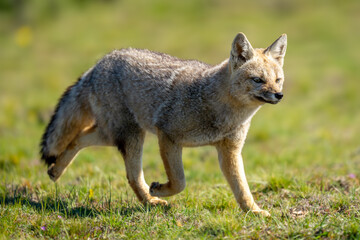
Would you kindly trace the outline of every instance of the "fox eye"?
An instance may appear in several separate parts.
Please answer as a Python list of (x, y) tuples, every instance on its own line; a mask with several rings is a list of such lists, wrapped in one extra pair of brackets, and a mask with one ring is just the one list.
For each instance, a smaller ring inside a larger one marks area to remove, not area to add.
[(264, 83), (266, 82), (262, 79), (258, 77), (254, 77), (250, 79), (252, 79), (252, 81), (254, 81), (256, 83)]
[(278, 84), (279, 82), (280, 84), (281, 79), (282, 78), (277, 78), (275, 82)]

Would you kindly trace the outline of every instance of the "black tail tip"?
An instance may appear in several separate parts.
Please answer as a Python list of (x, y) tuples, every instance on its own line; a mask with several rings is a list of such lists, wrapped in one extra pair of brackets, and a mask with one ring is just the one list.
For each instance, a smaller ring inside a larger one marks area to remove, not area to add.
[(47, 164), (47, 166), (49, 166), (54, 163), (55, 163), (57, 158), (55, 157), (57, 156), (48, 156), (42, 155), (41, 159), (42, 159), (43, 162)]

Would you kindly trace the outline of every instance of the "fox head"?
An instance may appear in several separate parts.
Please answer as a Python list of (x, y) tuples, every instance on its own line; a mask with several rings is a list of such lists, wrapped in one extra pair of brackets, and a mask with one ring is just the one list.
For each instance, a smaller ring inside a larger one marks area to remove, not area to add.
[(247, 104), (253, 104), (260, 105), (266, 103), (277, 104), (283, 97), (282, 89), (283, 87), (284, 77), (283, 68), (282, 70), (287, 44), (287, 38), (286, 34), (281, 35), (275, 42), (265, 49), (253, 49), (250, 43), (243, 33), (238, 33), (233, 42), (230, 56), (229, 65), (231, 75), (230, 80), (231, 82), (230, 95), (242, 103)]

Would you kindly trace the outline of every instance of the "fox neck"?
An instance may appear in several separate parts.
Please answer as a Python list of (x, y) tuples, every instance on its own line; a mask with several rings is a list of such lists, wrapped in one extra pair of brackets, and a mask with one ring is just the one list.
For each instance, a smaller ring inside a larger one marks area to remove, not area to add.
[(239, 99), (235, 99), (230, 93), (231, 85), (230, 79), (231, 75), (231, 71), (228, 59), (218, 65), (214, 66), (204, 73), (208, 75), (203, 77), (207, 80), (203, 89), (203, 93), (206, 99), (206, 103), (215, 113), (217, 117), (219, 122), (226, 122), (234, 127), (236, 125), (240, 125), (244, 124), (249, 123), (256, 112), (260, 109), (261, 105), (253, 104), (246, 101), (239, 101)]

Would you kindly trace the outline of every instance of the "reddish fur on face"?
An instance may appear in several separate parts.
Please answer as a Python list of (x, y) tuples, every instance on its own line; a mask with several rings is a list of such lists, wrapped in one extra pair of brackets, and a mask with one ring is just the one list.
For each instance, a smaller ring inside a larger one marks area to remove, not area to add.
[[(279, 63), (274, 60), (264, 53), (264, 49), (254, 49), (254, 56), (243, 64), (232, 71), (233, 86), (232, 89), (233, 94), (238, 98), (240, 102), (251, 104), (263, 104), (263, 102), (259, 102), (254, 96), (261, 96), (267, 93), (277, 93), (282, 91), (282, 84), (276, 83), (276, 79), (280, 78), (283, 79), (283, 71)], [(265, 83), (261, 85), (261, 88), (260, 88), (252, 83), (251, 79), (255, 77), (261, 78)]]

